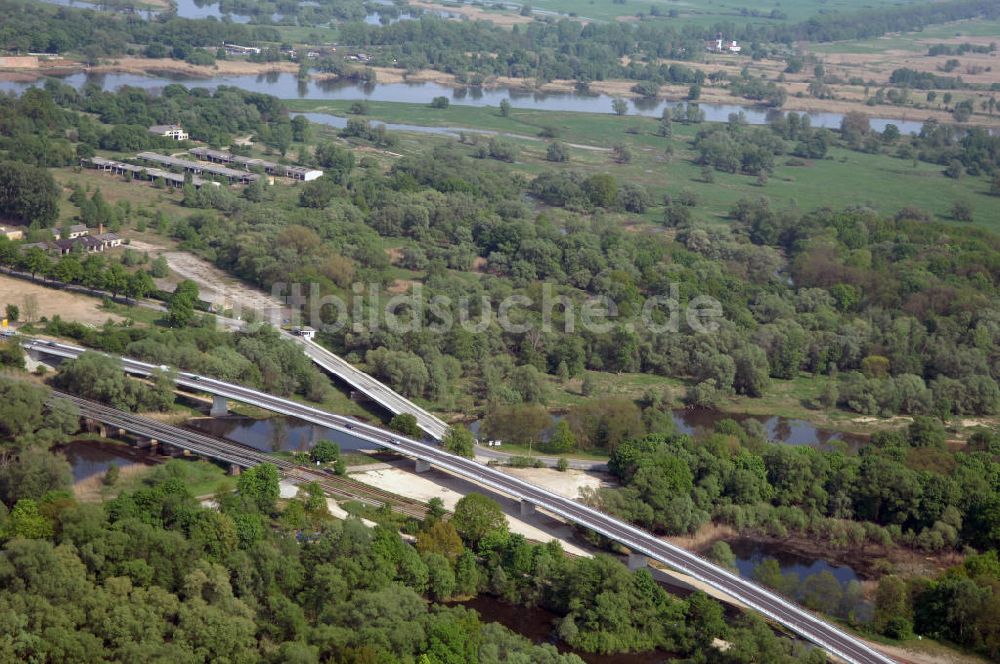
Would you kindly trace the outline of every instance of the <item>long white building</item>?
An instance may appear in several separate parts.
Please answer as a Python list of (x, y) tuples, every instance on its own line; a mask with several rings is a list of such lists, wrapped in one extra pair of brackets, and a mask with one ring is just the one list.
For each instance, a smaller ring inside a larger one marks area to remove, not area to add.
[(262, 169), (266, 174), (292, 178), (297, 180), (308, 181), (314, 180), (322, 176), (324, 172), (318, 169), (314, 169), (301, 166), (280, 164), (261, 159), (236, 155), (230, 152), (198, 147), (188, 151), (200, 159), (212, 162), (225, 164), (238, 165), (248, 171), (258, 168)]

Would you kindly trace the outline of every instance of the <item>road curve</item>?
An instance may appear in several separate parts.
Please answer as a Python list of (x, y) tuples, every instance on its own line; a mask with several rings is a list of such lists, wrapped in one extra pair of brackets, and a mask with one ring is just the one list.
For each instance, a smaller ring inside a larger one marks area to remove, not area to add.
[(420, 428), (436, 440), (442, 440), (446, 434), (449, 427), (445, 422), (364, 372), (358, 369), (342, 358), (312, 341), (296, 336), (288, 335), (301, 344), (305, 353), (313, 362), (347, 383), (394, 414), (403, 413), (410, 413), (414, 415)]
[[(438, 448), (394, 433), (316, 408), (240, 386), (187, 373), (178, 373), (176, 381), (179, 386), (235, 400), (336, 430), (430, 463), (439, 468), (516, 498), (529, 502), (542, 509), (588, 528), (700, 581), (739, 601), (851, 664), (893, 664), (893, 660), (840, 629), (760, 586), (742, 578), (692, 553), (657, 538), (651, 534), (590, 507), (546, 490), (472, 460), (452, 455)], [(22, 345), (36, 352), (66, 358), (75, 358), (87, 349), (64, 344), (23, 339)], [(155, 365), (121, 357), (124, 370), (137, 375), (147, 375), (159, 368)]]

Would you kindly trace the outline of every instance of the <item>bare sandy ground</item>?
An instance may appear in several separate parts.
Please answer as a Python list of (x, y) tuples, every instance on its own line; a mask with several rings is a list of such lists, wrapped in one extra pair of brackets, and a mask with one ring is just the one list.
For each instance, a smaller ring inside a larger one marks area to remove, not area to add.
[(868, 642), (869, 645), (883, 652), (898, 661), (908, 664), (985, 664), (988, 660), (972, 655), (968, 655), (951, 650), (945, 650), (942, 646), (940, 652), (929, 652), (919, 651), (903, 646), (895, 646)]
[(37, 316), (50, 318), (56, 314), (64, 319), (99, 326), (109, 319), (120, 322), (122, 317), (100, 310), (101, 299), (44, 286), (40, 282), (36, 283), (0, 274), (0, 305), (13, 304), (21, 308), (21, 320), (24, 320), (27, 308), (25, 305), (26, 299), (33, 298), (37, 305)]
[(484, 10), (480, 8), (468, 5), (443, 5), (422, 1), (412, 1), (408, 3), (412, 6), (435, 11), (444, 11), (454, 14), (458, 14), (471, 20), (481, 20), (488, 21), (500, 26), (508, 27), (518, 24), (531, 23), (534, 19), (529, 16), (522, 16), (517, 13), (506, 11), (500, 12)]
[(213, 65), (206, 66), (194, 65), (183, 61), (166, 58), (160, 59), (129, 57), (121, 57), (98, 65), (86, 68), (89, 72), (100, 73), (117, 72), (144, 73), (155, 71), (164, 71), (191, 76), (208, 77), (223, 75), (249, 75), (273, 72), (285, 72), (294, 73), (298, 71), (298, 64), (286, 61), (263, 63), (250, 62), (243, 60), (219, 60)]
[[(300, 487), (293, 483), (286, 481), (279, 482), (279, 497), (286, 500), (295, 498), (299, 494)], [(338, 502), (332, 498), (327, 497), (327, 506), (332, 516), (337, 519), (344, 520), (350, 518), (350, 514), (340, 506)], [(366, 519), (361, 520), (367, 527), (374, 527), (378, 524)]]
[(560, 472), (550, 468), (514, 468), (500, 467), (499, 470), (557, 494), (574, 500), (579, 497), (581, 489), (593, 489), (615, 485), (609, 475), (570, 469), (564, 472)]
[(137, 251), (149, 253), (152, 258), (162, 254), (166, 259), (169, 267), (180, 279), (189, 279), (198, 285), (201, 299), (211, 303), (220, 311), (233, 310), (235, 315), (236, 310), (262, 312), (283, 311), (284, 303), (264, 292), (240, 281), (202, 259), (189, 253), (180, 251), (169, 251), (160, 246), (141, 241), (133, 240), (130, 246)]
[(506, 516), (511, 532), (518, 533), (533, 541), (544, 542), (558, 539), (569, 554), (591, 557), (592, 552), (573, 542), (573, 528), (539, 511), (528, 517), (521, 517), (519, 503), (506, 496), (494, 493), (489, 489), (435, 470), (420, 474), (409, 472), (397, 467), (385, 470), (375, 470), (351, 475), (356, 479), (376, 487), (426, 502), (435, 497), (441, 498), (447, 510), (452, 510), (463, 496), (475, 492), (490, 496), (500, 504)]

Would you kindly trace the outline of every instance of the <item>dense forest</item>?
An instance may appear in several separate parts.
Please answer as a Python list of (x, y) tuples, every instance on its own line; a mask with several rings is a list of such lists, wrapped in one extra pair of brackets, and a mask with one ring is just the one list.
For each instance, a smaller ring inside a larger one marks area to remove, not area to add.
[[(57, 143), (69, 154), (135, 146), (108, 142), (123, 131), (176, 114), (189, 119), (194, 134), (219, 140), (245, 130), (286, 150), (295, 143), (299, 161), (327, 168), (327, 176), (294, 188), (254, 186), (243, 191), (185, 188), (182, 202), (193, 213), (176, 219), (106, 204), (97, 193), (76, 189), (71, 198), (87, 223), (148, 225), (228, 270), (269, 290), (277, 282), (316, 283), (321, 293), (346, 295), (352, 283), (376, 284), (383, 293), (367, 288), (369, 310), (380, 307), (399, 267), (422, 276), (425, 297), (448, 296), (451, 320), (460, 320), (459, 302), (470, 301), (472, 318), (514, 294), (530, 296), (535, 303), (516, 312), (534, 331), (528, 334), (506, 331), (494, 321), (476, 335), (457, 324), (442, 334), (427, 331), (438, 318), (426, 309), (419, 330), (396, 335), (383, 328), (357, 332), (348, 324), (324, 334), (324, 340), (405, 392), (448, 409), (456, 406), (456, 380), (468, 381), (475, 404), (489, 406), (546, 402), (543, 376), (574, 377), (585, 371), (644, 372), (681, 378), (690, 384), (689, 402), (706, 406), (729, 394), (762, 396), (772, 379), (792, 379), (804, 372), (827, 382), (822, 403), (869, 415), (990, 415), (998, 409), (998, 242), (994, 233), (930, 221), (922, 210), (907, 207), (888, 219), (864, 208), (826, 210), (774, 209), (765, 198), (739, 201), (731, 211), (731, 232), (698, 224), (696, 202), (680, 196), (664, 202), (668, 236), (625, 233), (608, 215), (642, 212), (652, 203), (646, 190), (605, 173), (581, 177), (565, 167), (541, 172), (533, 179), (514, 174), (497, 158), (480, 158), (483, 145), (439, 144), (428, 154), (404, 155), (386, 172), (372, 159), (357, 160), (343, 142), (301, 143), (316, 134), (303, 118), (291, 119), (276, 99), (222, 87), (213, 93), (171, 86), (159, 97), (127, 88), (114, 94), (87, 89), (80, 94), (56, 84), (0, 103), (0, 144), (21, 159), (49, 153), (29, 147)], [(791, 114), (767, 128), (746, 127), (738, 118), (698, 130), (692, 142), (700, 163), (723, 171), (765, 175), (782, 153), (818, 157), (834, 139), (861, 150), (903, 150), (974, 175), (997, 172), (1000, 139), (977, 129), (960, 136), (933, 122), (915, 139), (893, 139), (848, 116), (840, 133), (813, 129), (799, 116)], [(657, 333), (647, 326), (627, 329), (650, 296), (671, 296), (674, 287), (681, 305), (702, 294), (719, 300), (725, 315), (716, 334)], [(610, 330), (568, 329), (564, 310), (556, 308), (554, 326), (542, 327), (540, 289), (544, 282), (579, 309), (588, 297), (605, 296), (620, 310)], [(71, 255), (56, 261), (3, 244), (0, 261), (35, 274), (99, 286), (106, 267)], [(1, 201), (12, 212), (27, 205), (40, 227), (54, 219), (58, 196), (45, 174), (11, 179), (8, 190), (24, 190)], [(112, 273), (116, 292), (148, 294), (148, 282)], [(392, 138), (383, 131), (348, 138), (360, 145)], [(501, 141), (492, 141), (486, 155), (505, 149)], [(78, 109), (121, 124), (104, 125)], [(659, 132), (671, 133), (672, 117), (665, 117)], [(384, 248), (402, 246), (393, 263)], [(483, 276), (469, 280), (475, 263)]]
[[(192, 280), (161, 292), (169, 265), (127, 246), (112, 253), (52, 255), (39, 244), (77, 222), (187, 251), (261, 289), (291, 295), (289, 284), (307, 285), (316, 296), (362, 299), (337, 322), (329, 309), (304, 310), (321, 343), (436, 413), (481, 418), (481, 435), (560, 456), (580, 452), (607, 458), (617, 485), (584, 491), (581, 500), (663, 536), (688, 536), (713, 523), (719, 531), (877, 558), (878, 580), (840, 585), (829, 573), (798, 582), (770, 560), (752, 572), (757, 581), (860, 632), (902, 640), (919, 633), (995, 660), (1000, 656), (1000, 446), (1000, 235), (977, 226), (965, 200), (939, 219), (916, 207), (881, 212), (859, 205), (835, 209), (735, 195), (710, 215), (691, 189), (671, 186), (664, 197), (621, 175), (634, 146), (671, 162), (677, 147), (703, 183), (754, 182), (762, 189), (779, 167), (863, 156), (967, 182), (1000, 196), (1000, 135), (929, 121), (912, 137), (892, 125), (875, 132), (864, 114), (847, 112), (839, 130), (812, 127), (807, 115), (773, 113), (767, 125), (751, 127), (741, 113), (708, 125), (696, 103), (707, 80), (760, 105), (782, 107), (787, 89), (752, 73), (707, 75), (696, 64), (717, 32), (741, 41), (749, 57), (786, 56), (797, 43), (873, 37), (955, 20), (1000, 17), (997, 2), (961, 0), (888, 6), (848, 13), (824, 12), (801, 24), (755, 15), (698, 27), (672, 18), (584, 23), (551, 16), (506, 28), (486, 21), (448, 21), (417, 10), (417, 19), (368, 25), (363, 1), (299, 3), (223, 0), (223, 8), (286, 27), (181, 19), (168, 9), (153, 18), (1, 0), (0, 48), (81, 55), (89, 63), (125, 56), (171, 58), (205, 66), (226, 57), (222, 42), (262, 45), (254, 60), (290, 58), (283, 36), (335, 21), (339, 55), (315, 57), (299, 69), (373, 81), (375, 71), (346, 64), (347, 53), (374, 66), (445, 71), (461, 84), (480, 85), (499, 75), (541, 82), (628, 79), (632, 93), (654, 99), (665, 84), (689, 86), (688, 103), (628, 126), (629, 145), (597, 146), (585, 161), (554, 126), (529, 137), (473, 134), (415, 141), (368, 120), (368, 103), (358, 102), (340, 134), (293, 115), (277, 97), (230, 88), (76, 89), (52, 79), (19, 95), (0, 95), (0, 218), (27, 227), (23, 242), (0, 238), (0, 267), (27, 281), (90, 288), (116, 314), (153, 297), (163, 310), (95, 326), (8, 305), (4, 314), (23, 331), (72, 340), (94, 350), (62, 364), (54, 377), (24, 374), (25, 352), (15, 341), (0, 346), (0, 661), (157, 661), (579, 664), (578, 656), (526, 640), (460, 605), (479, 595), (550, 612), (552, 643), (599, 655), (652, 650), (706, 664), (825, 662), (826, 655), (698, 592), (682, 598), (667, 593), (647, 571), (630, 572), (612, 556), (568, 557), (558, 543), (534, 544), (510, 532), (500, 506), (484, 495), (467, 494), (449, 515), (435, 499), (423, 521), (348, 502), (349, 519), (334, 519), (320, 485), (304, 485), (293, 499), (279, 499), (278, 471), (267, 464), (246, 471), (209, 501), (191, 492), (192, 462), (171, 461), (124, 485), (109, 472), (99, 505), (75, 499), (69, 463), (52, 447), (79, 436), (79, 412), (49, 396), (52, 387), (131, 411), (181, 417), (173, 387), (175, 368), (329, 406), (336, 398), (329, 378), (253, 311), (237, 312), (248, 325), (236, 333), (217, 329)], [(233, 151), (323, 169), (320, 179), (222, 187), (119, 182), (82, 172), (81, 161), (98, 154), (128, 161), (143, 149), (174, 153), (192, 145), (151, 135), (150, 124), (181, 123), (194, 141), (221, 148), (247, 136), (256, 145)], [(697, 437), (677, 433), (671, 409), (765, 404), (778, 393), (799, 412), (898, 427), (876, 431), (859, 450), (772, 444), (760, 422), (724, 420)], [(906, 100), (910, 90), (970, 88), (961, 78), (899, 67), (871, 102)], [(658, 297), (684, 307), (710, 297), (722, 310), (709, 333), (689, 322), (663, 330), (668, 313), (644, 308)], [(108, 352), (162, 365), (147, 380), (130, 379)], [(600, 297), (619, 311), (606, 326), (585, 325), (583, 311)], [(405, 300), (403, 326), (371, 324), (394, 295)], [(450, 452), (473, 454), (471, 432), (456, 426), (443, 443)], [(925, 559), (924, 577), (894, 563), (892, 553)], [(808, 93), (822, 99), (831, 80), (818, 65)], [(722, 565), (735, 566), (733, 552), (720, 540), (707, 553)], [(937, 44), (930, 55), (959, 55), (984, 46)], [(960, 122), (978, 110), (965, 98), (949, 108)], [(391, 429), (420, 436), (415, 420), (395, 416)], [(490, 315), (514, 300), (513, 326)], [(616, 392), (638, 375), (646, 392)], [(425, 112), (444, 114), (449, 98), (438, 97)], [(590, 544), (620, 548), (580, 529)], [(807, 60), (793, 55), (788, 72), (800, 71)], [(379, 6), (386, 20), (400, 7)]]
[(624, 487), (590, 491), (586, 498), (597, 506), (656, 531), (671, 533), (692, 532), (708, 519), (730, 525), (739, 531), (778, 538), (800, 536), (834, 549), (861, 550), (898, 544), (932, 552), (970, 547), (983, 553), (934, 581), (884, 576), (875, 597), (875, 612), (869, 621), (862, 620), (858, 589), (820, 588), (820, 579), (809, 579), (815, 585), (796, 588), (780, 575), (757, 570), (759, 580), (822, 610), (896, 638), (908, 638), (914, 631), (948, 639), (994, 658), (1000, 653), (1000, 634), (996, 620), (1000, 606), (995, 590), (1000, 579), (996, 555), (1000, 531), (1000, 436), (985, 429), (975, 434), (961, 453), (947, 450), (944, 429), (934, 419), (917, 417), (906, 430), (876, 433), (858, 455), (766, 443), (761, 430), (728, 420), (718, 422), (715, 433), (698, 441), (689, 437), (656, 435), (626, 441), (616, 448), (609, 465)]
[[(0, 149), (19, 155), (18, 161), (44, 166), (64, 166), (75, 162), (76, 156), (90, 156), (98, 149), (124, 152), (176, 147), (176, 141), (150, 134), (146, 129), (153, 124), (182, 123), (192, 139), (215, 145), (227, 145), (234, 136), (252, 135), (286, 149), (296, 137), (293, 122), (284, 106), (276, 97), (225, 86), (212, 91), (186, 88), (180, 85), (168, 85), (157, 96), (141, 89), (126, 87), (114, 92), (103, 91), (96, 87), (86, 87), (79, 91), (55, 79), (46, 79), (43, 89), (31, 88), (19, 96), (0, 95)], [(70, 145), (77, 142), (75, 151)]]
[[(772, 209), (765, 200), (742, 202), (733, 209), (733, 234), (682, 223), (674, 242), (630, 235), (606, 222), (597, 210), (622, 210), (630, 187), (605, 174), (576, 179), (563, 172), (549, 180), (542, 196), (552, 202), (557, 187), (566, 210), (578, 210), (560, 223), (513, 200), (539, 192), (539, 184), (510, 178), (501, 167), (467, 156), (459, 146), (440, 146), (431, 159), (404, 156), (387, 175), (369, 168), (355, 169), (341, 183), (310, 182), (306, 190), (328, 187), (330, 194), (319, 199), (304, 194), (297, 209), (266, 201), (227, 215), (197, 214), (177, 224), (174, 235), (226, 268), (266, 287), (279, 280), (316, 281), (337, 292), (353, 280), (385, 279), (389, 258), (375, 249), (382, 239), (409, 239), (400, 266), (426, 271), (425, 294), (496, 303), (514, 292), (536, 294), (541, 281), (556, 284), (555, 292), (577, 302), (590, 295), (607, 295), (624, 311), (638, 311), (644, 296), (669, 294), (669, 284), (678, 283), (682, 302), (702, 293), (719, 299), (727, 316), (716, 335), (661, 335), (617, 325), (611, 332), (562, 334), (562, 319), (548, 332), (528, 335), (507, 333), (494, 324), (475, 336), (456, 326), (444, 334), (415, 333), (395, 335), (381, 329), (358, 334), (347, 326), (327, 337), (335, 347), (359, 359), (377, 350), (376, 371), (392, 382), (394, 371), (378, 369), (405, 361), (425, 368), (399, 388), (411, 395), (441, 400), (440, 384), (459, 373), (473, 379), (479, 399), (489, 404), (545, 398), (538, 393), (526, 400), (506, 387), (516, 372), (577, 376), (584, 370), (648, 372), (690, 379), (694, 402), (708, 403), (719, 394), (761, 395), (772, 378), (789, 379), (804, 372), (829, 378), (828, 401), (864, 414), (995, 414), (999, 392), (992, 358), (997, 346), (996, 314), (997, 240), (991, 233), (928, 222), (919, 210), (904, 210), (887, 220), (866, 209), (803, 211)], [(469, 271), (474, 258), (485, 259), (485, 278), (473, 281), (452, 279), (449, 275)], [(522, 316), (541, 327), (538, 302)]]
[[(723, 22), (704, 27), (671, 21), (584, 23), (568, 19), (536, 21), (508, 29), (486, 21), (448, 21), (430, 14), (387, 25), (370, 25), (360, 21), (362, 9), (352, 4), (339, 9), (327, 5), (299, 8), (316, 19), (330, 18), (349, 21), (339, 26), (339, 43), (350, 48), (372, 49), (371, 64), (414, 69), (429, 67), (458, 75), (460, 82), (481, 83), (484, 76), (498, 75), (537, 80), (568, 79), (585, 83), (613, 78), (625, 78), (655, 84), (684, 82), (658, 59), (701, 60), (705, 41), (720, 32), (749, 43), (750, 55), (765, 55), (776, 43), (788, 46), (801, 41), (825, 41), (867, 38), (891, 32), (917, 30), (926, 25), (976, 17), (994, 18), (999, 10), (988, 0), (954, 0), (854, 12), (822, 14), (798, 24), (765, 21)], [(0, 29), (0, 45), (7, 50), (27, 52), (83, 52), (89, 59), (128, 54), (185, 59), (197, 64), (211, 64), (223, 42), (277, 45), (282, 41), (276, 29), (229, 22), (179, 19), (169, 13), (150, 21), (9, 0), (1, 0), (0, 12), (11, 18)], [(281, 57), (277, 50), (270, 47), (256, 58), (273, 59)], [(339, 59), (320, 65), (334, 71), (344, 71)], [(238, 10), (239, 2), (226, 7)]]
[(656, 435), (624, 441), (611, 455), (610, 469), (624, 483), (621, 489), (601, 489), (590, 496), (601, 506), (654, 530), (674, 534), (694, 531), (710, 518), (752, 532), (765, 532), (780, 537), (792, 533), (805, 534), (839, 548), (896, 542), (929, 551), (970, 547), (985, 551), (1000, 547), (997, 537), (1000, 497), (995, 488), (1000, 469), (996, 461), (1000, 437), (985, 429), (975, 434), (967, 449), (957, 454), (945, 448), (945, 429), (931, 417), (918, 417), (904, 431), (878, 432), (858, 454), (766, 443), (762, 429), (741, 426), (729, 419), (718, 423), (714, 434), (697, 441), (681, 435)]
[[(185, 486), (191, 462), (174, 461), (158, 467), (139, 484), (102, 504), (78, 504), (68, 490), (71, 472), (65, 458), (48, 452), (36, 430), (58, 430), (68, 437), (79, 423), (73, 413), (46, 411), (46, 389), (6, 378), (0, 381), (5, 416), (18, 412), (19, 431), (4, 430), (5, 461), (0, 467), (0, 603), (7, 618), (0, 627), (4, 652), (18, 660), (83, 661), (137, 660), (319, 662), (580, 662), (574, 655), (560, 655), (552, 645), (537, 646), (464, 608), (443, 606), (444, 601), (487, 593), (517, 605), (545, 607), (559, 618), (552, 628), (564, 642), (587, 652), (610, 653), (661, 648), (679, 654), (697, 654), (704, 662), (823, 662), (823, 653), (775, 636), (762, 621), (749, 615), (727, 620), (721, 605), (698, 592), (683, 600), (668, 595), (646, 571), (632, 573), (611, 557), (568, 558), (557, 543), (536, 546), (509, 532), (498, 504), (476, 493), (461, 499), (450, 518), (434, 503), (424, 522), (404, 521), (382, 509), (370, 515), (381, 523), (372, 529), (356, 519), (332, 519), (321, 489), (304, 485), (295, 499), (279, 501), (278, 470), (267, 464), (243, 472), (234, 493), (217, 493), (214, 507), (203, 507)], [(734, 645), (724, 652), (713, 645), (715, 639), (730, 639)], [(413, 545), (400, 538), (400, 527), (415, 538)]]
[(218, 21), (191, 20), (169, 17), (148, 21), (132, 16), (111, 15), (101, 12), (63, 7), (19, 0), (3, 0), (0, 4), (0, 12), (6, 17), (0, 28), (0, 49), (18, 52), (64, 53), (70, 51), (81, 52), (91, 58), (140, 53), (151, 47), (164, 49), (160, 57), (172, 54), (184, 59), (193, 47), (220, 47), (223, 41), (238, 43), (265, 41), (281, 41), (273, 28)]

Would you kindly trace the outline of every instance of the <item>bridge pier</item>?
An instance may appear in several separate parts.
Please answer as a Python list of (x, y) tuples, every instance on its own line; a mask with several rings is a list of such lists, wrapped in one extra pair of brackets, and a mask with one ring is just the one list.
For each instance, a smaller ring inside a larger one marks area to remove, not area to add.
[(432, 469), (430, 462), (425, 460), (419, 459), (415, 459), (415, 473), (422, 473), (427, 472)]
[(84, 426), (85, 430), (92, 433), (96, 433), (103, 438), (107, 438), (107, 430), (104, 424), (93, 419), (87, 418), (84, 421)]
[(633, 571), (645, 568), (648, 563), (647, 557), (643, 554), (632, 552), (628, 554), (627, 568)]
[(137, 437), (137, 446), (141, 449), (149, 448), (154, 449), (158, 446), (158, 441), (154, 438), (141, 437)]
[(311, 428), (310, 437), (310, 442), (313, 446), (322, 438), (321, 433), (322, 427), (318, 426), (320, 425), (313, 424)]
[(228, 401), (225, 397), (214, 395), (212, 405), (210, 411), (210, 416), (215, 417), (220, 417), (225, 416), (229, 413), (228, 406)]
[(529, 501), (521, 499), (520, 504), (520, 517), (526, 517), (530, 516), (534, 514), (536, 509), (536, 505)]
[(228, 474), (231, 476), (239, 476), (241, 473), (241, 467), (237, 464), (230, 464)]

